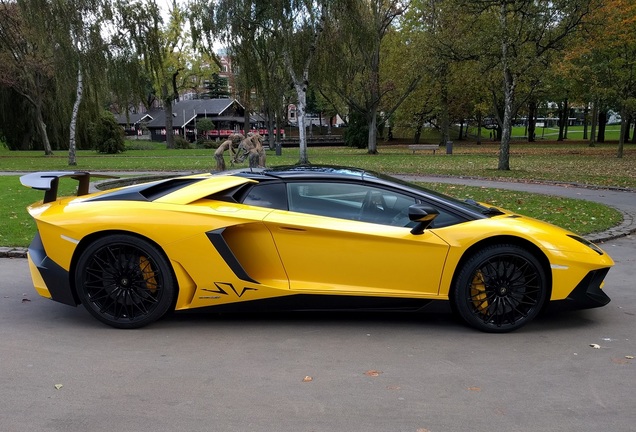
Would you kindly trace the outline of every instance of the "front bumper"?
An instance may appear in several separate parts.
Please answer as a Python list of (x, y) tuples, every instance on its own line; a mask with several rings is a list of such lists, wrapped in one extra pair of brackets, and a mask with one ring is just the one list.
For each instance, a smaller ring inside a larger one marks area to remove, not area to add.
[(611, 300), (601, 288), (605, 278), (610, 268), (608, 267), (598, 270), (590, 271), (583, 279), (565, 299), (556, 301), (550, 302), (550, 306), (555, 306), (561, 309), (571, 310), (586, 309), (600, 307), (607, 305)]

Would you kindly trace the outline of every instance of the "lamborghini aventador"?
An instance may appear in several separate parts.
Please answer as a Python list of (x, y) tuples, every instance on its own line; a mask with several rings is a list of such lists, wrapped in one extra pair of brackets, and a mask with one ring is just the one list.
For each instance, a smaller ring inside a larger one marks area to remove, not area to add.
[[(610, 299), (602, 290), (605, 276), (614, 262), (603, 250), (581, 237), (556, 226), (472, 200), (461, 201), (387, 176), (355, 168), (309, 165), (182, 176), (89, 193), (90, 172), (41, 172), (21, 176), (23, 185), (45, 191), (44, 200), (27, 208), (37, 225), (37, 233), (27, 252), (34, 287), (40, 295), (71, 306), (82, 304), (96, 319), (116, 328), (138, 328), (156, 321), (169, 312), (205, 307), (220, 311), (241, 310), (420, 310), (433, 301), (449, 301), (453, 311), (469, 325), (485, 332), (505, 332), (517, 329), (533, 320), (549, 303), (581, 308), (606, 305)], [(78, 197), (57, 198), (58, 182), (63, 176), (79, 180)]]

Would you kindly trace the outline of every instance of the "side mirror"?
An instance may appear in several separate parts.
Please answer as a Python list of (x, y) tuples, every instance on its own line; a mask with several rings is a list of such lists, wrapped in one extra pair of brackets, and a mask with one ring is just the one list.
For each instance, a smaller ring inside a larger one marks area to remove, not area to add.
[(416, 235), (421, 235), (430, 225), (435, 218), (439, 215), (439, 211), (432, 207), (419, 204), (415, 204), (411, 206), (410, 205), (408, 214), (411, 221), (418, 222), (416, 226), (411, 229), (411, 234)]

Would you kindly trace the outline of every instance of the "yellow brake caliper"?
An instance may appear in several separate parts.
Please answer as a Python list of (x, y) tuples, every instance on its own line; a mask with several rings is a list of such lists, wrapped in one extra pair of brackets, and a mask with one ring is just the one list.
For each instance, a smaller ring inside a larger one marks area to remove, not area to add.
[(479, 312), (484, 313), (488, 307), (487, 296), (486, 291), (486, 287), (482, 273), (479, 271), (475, 273), (475, 274), (471, 284), (471, 296), (474, 305)]
[(149, 260), (144, 256), (140, 256), (140, 269), (143, 275), (144, 279), (146, 283), (146, 288), (153, 293), (157, 290), (157, 282), (155, 278), (155, 274), (152, 268)]

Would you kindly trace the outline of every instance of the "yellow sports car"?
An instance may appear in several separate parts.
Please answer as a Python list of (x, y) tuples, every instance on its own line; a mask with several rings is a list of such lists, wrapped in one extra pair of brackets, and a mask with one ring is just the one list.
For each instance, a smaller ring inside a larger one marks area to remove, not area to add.
[[(88, 194), (89, 172), (43, 172), (21, 176), (23, 185), (46, 191), (44, 201), (27, 208), (39, 230), (29, 249), (29, 263), (34, 285), (40, 295), (70, 305), (83, 304), (98, 320), (117, 328), (137, 328), (151, 323), (170, 311), (212, 306), (218, 310), (272, 310), (363, 309), (418, 310), (435, 300), (450, 301), (453, 310), (469, 325), (485, 332), (513, 331), (534, 319), (551, 301), (579, 308), (602, 306), (610, 301), (601, 288), (613, 261), (603, 250), (577, 235), (546, 223), (469, 200), (463, 202), (384, 175), (354, 168), (323, 166), (294, 166), (177, 177)], [(78, 197), (57, 199), (57, 188), (60, 177), (71, 177), (79, 181)]]

